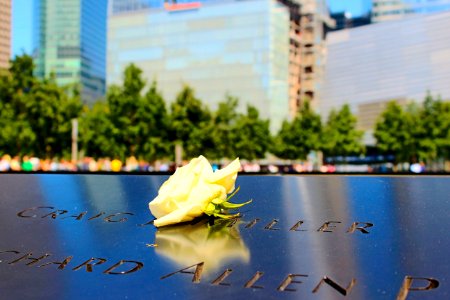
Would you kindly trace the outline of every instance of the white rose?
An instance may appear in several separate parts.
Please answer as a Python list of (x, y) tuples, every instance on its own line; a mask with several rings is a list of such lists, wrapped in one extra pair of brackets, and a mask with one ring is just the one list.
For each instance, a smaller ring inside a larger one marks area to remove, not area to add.
[[(160, 187), (157, 197), (149, 203), (149, 207), (152, 214), (157, 218), (153, 224), (158, 227), (183, 222), (190, 221), (204, 213), (213, 214), (218, 211), (217, 205), (228, 203), (227, 194), (233, 191), (238, 172), (240, 168), (240, 163), (238, 158), (223, 169), (213, 172), (212, 168), (207, 159), (202, 156), (193, 159), (186, 165), (177, 169), (175, 173)], [(230, 203), (230, 206), (222, 206), (226, 208), (235, 208), (242, 205), (234, 205)]]

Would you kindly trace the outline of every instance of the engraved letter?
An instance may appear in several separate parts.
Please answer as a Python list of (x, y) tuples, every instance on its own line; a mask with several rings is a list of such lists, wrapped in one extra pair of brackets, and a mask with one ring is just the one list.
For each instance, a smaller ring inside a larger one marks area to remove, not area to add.
[(153, 223), (155, 219), (152, 220), (142, 224), (138, 224), (137, 226), (141, 227), (153, 224)]
[(225, 225), (226, 223), (226, 226), (231, 228), (232, 227), (236, 224), (238, 220), (240, 220), (241, 217), (239, 216), (228, 219), (219, 219), (217, 223), (217, 224), (221, 225)]
[(305, 222), (301, 220), (299, 221), (295, 224), (295, 225), (290, 228), (290, 231), (305, 231), (307, 230), (301, 229), (297, 229)]
[[(10, 253), (19, 254), (20, 252), (19, 251), (11, 250), (7, 250), (5, 251), (0, 251), (0, 254), (5, 253)], [(3, 260), (0, 260), (0, 264), (2, 261)]]
[(297, 290), (295, 289), (287, 288), (289, 285), (295, 283), (300, 284), (303, 282), (301, 281), (292, 280), (296, 277), (308, 277), (308, 275), (300, 274), (289, 274), (283, 282), (278, 286), (277, 290), (280, 291), (289, 291), (293, 292)]
[[(203, 273), (203, 268), (204, 262), (200, 262), (202, 263), (195, 264), (191, 266), (185, 268), (174, 272), (167, 275), (161, 277), (160, 280), (165, 279), (178, 273), (190, 274), (194, 274), (192, 281), (194, 283), (200, 283), (201, 277), (202, 271)], [(195, 266), (196, 268), (194, 272), (190, 271), (185, 271), (187, 270), (194, 267)]]
[[(84, 266), (86, 266), (86, 271), (88, 272), (92, 272), (93, 268), (92, 266), (97, 265), (103, 264), (105, 261), (106, 263), (106, 259), (102, 258), (91, 258), (84, 262), (80, 265), (72, 269), (72, 270), (76, 271), (80, 269)], [(98, 261), (92, 264), (90, 263), (96, 260)]]
[(125, 212), (118, 212), (120, 213), (113, 214), (108, 216), (104, 218), (104, 221), (109, 222), (123, 222), (127, 221), (127, 218), (122, 218), (118, 220), (112, 220), (112, 217), (120, 215), (134, 215), (133, 213)]
[(261, 286), (255, 286), (254, 284), (262, 277), (264, 273), (259, 271), (257, 271), (253, 277), (248, 281), (246, 283), (244, 286), (246, 288), (263, 289), (263, 287)]
[(37, 267), (42, 267), (53, 264), (59, 265), (58, 268), (59, 270), (63, 270), (71, 260), (72, 260), (73, 256), (70, 256), (66, 258), (61, 262), (56, 262), (58, 261), (50, 262), (46, 263), (39, 266)]
[(49, 216), (53, 217), (52, 218), (52, 219), (56, 219), (57, 215), (60, 215), (65, 214), (69, 211), (65, 210), (55, 210), (51, 212), (41, 217), (41, 218), (45, 218)]
[[(373, 227), (373, 225), (372, 223), (364, 222), (354, 222), (347, 231), (349, 233), (353, 233), (357, 230), (361, 231), (362, 233), (367, 234), (370, 232), (366, 230), (366, 228)], [(364, 226), (359, 226), (360, 224), (364, 224)]]
[(313, 290), (312, 292), (314, 293), (318, 292), (319, 289), (322, 283), (324, 282), (326, 283), (336, 290), (341, 294), (344, 296), (346, 296), (351, 291), (353, 287), (356, 283), (356, 279), (353, 278), (346, 288), (344, 288), (338, 284), (330, 278), (326, 276), (324, 276), (318, 284)]
[(87, 213), (87, 211), (85, 211), (83, 212), (78, 215), (77, 215), (68, 216), (64, 218), (62, 219), (71, 218), (75, 218), (75, 220), (81, 220)]
[[(137, 261), (121, 260), (119, 262), (115, 264), (111, 267), (104, 271), (103, 273), (108, 274), (112, 274), (116, 275), (127, 274), (137, 271), (143, 267), (143, 263)], [(112, 272), (112, 270), (113, 270), (122, 265), (126, 263), (132, 263), (136, 265), (131, 269), (127, 271)]]
[(32, 253), (29, 253), (13, 261), (9, 262), (11, 265), (16, 263), (22, 260), (27, 259), (32, 261), (30, 262), (29, 262), (25, 265), (30, 266), (51, 255), (52, 254), (47, 254), (47, 253), (37, 258), (35, 258), (31, 257)]
[(258, 218), (256, 218), (253, 220), (245, 226), (245, 228), (249, 228), (253, 227), (256, 223), (260, 221), (260, 219)]
[(100, 212), (100, 213), (94, 216), (89, 218), (88, 221), (92, 220), (93, 219), (97, 218), (105, 214), (105, 212)]
[(279, 228), (273, 228), (274, 225), (278, 223), (278, 219), (274, 219), (264, 227), (264, 229), (269, 230), (279, 230)]
[(38, 216), (36, 215), (26, 215), (25, 213), (29, 211), (32, 211), (45, 208), (46, 209), (54, 209), (54, 207), (32, 207), (34, 208), (29, 208), (19, 212), (18, 214), (17, 212), (17, 216), (24, 218), (34, 218)]
[(226, 279), (232, 272), (232, 269), (226, 269), (220, 276), (211, 282), (212, 285), (217, 285), (230, 286), (230, 284), (228, 283), (222, 283), (222, 281)]
[[(398, 294), (396, 299), (399, 300), (404, 300), (406, 299), (409, 292), (410, 291), (424, 291), (433, 289), (437, 288), (439, 285), (439, 281), (433, 278), (426, 278), (416, 277), (406, 276), (404, 279), (402, 286)], [(419, 280), (423, 281), (428, 282), (428, 286), (412, 287), (413, 280), (414, 281), (419, 281)]]
[(333, 232), (332, 229), (335, 228), (337, 227), (331, 224), (338, 224), (342, 222), (336, 221), (327, 221), (316, 231), (321, 232)]

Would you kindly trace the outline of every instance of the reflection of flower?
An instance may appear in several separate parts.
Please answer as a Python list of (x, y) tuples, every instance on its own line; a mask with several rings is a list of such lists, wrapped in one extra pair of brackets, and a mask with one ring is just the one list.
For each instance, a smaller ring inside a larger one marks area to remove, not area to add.
[(185, 224), (185, 225), (167, 227), (158, 229), (156, 233), (155, 242), (157, 246), (155, 249), (157, 253), (168, 258), (173, 261), (180, 267), (184, 267), (202, 262), (204, 262), (204, 274), (207, 275), (216, 271), (231, 261), (238, 260), (247, 263), (250, 258), (250, 253), (240, 236), (237, 226), (227, 227), (223, 220), (223, 224), (216, 224), (212, 226), (201, 222), (194, 225)]
[(223, 209), (231, 209), (239, 207), (245, 204), (233, 204), (228, 202), (227, 194), (233, 191), (238, 172), (240, 168), (239, 158), (235, 160), (226, 167), (214, 173), (211, 166), (205, 157), (201, 156), (193, 159), (185, 166), (178, 168), (174, 174), (162, 185), (156, 198), (148, 204), (152, 214), (157, 218), (153, 224), (158, 227), (192, 220), (204, 213), (211, 215), (222, 217), (227, 217), (221, 214)]

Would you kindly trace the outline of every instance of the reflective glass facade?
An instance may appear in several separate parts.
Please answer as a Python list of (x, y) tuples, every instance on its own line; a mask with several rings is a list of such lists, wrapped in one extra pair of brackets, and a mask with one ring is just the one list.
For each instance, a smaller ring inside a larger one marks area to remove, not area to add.
[(343, 30), (331, 33), (327, 36), (328, 50), (327, 64), (325, 70), (320, 110), (323, 117), (327, 117), (330, 110), (340, 108), (344, 103), (349, 103), (358, 117), (360, 129), (371, 130), (378, 116), (389, 100), (397, 100), (404, 103), (411, 100), (422, 102), (429, 90), (434, 96), (439, 95), (444, 99), (450, 99), (450, 29), (450, 12), (441, 13), (370, 25), (348, 30)]
[(117, 14), (127, 12), (136, 11), (149, 8), (154, 9), (159, 8), (163, 8), (166, 3), (166, 5), (175, 4), (183, 4), (196, 2), (201, 3), (220, 3), (234, 1), (232, 0), (111, 0), (111, 9), (113, 14)]
[(278, 129), (283, 119), (288, 118), (289, 102), (289, 13), (286, 7), (272, 0), (254, 0), (252, 1), (227, 1), (223, 3), (208, 4), (204, 3), (199, 9), (173, 12), (157, 9), (115, 15), (110, 18), (108, 32), (107, 79), (108, 85), (121, 82), (124, 68), (131, 63), (136, 63), (143, 71), (148, 80), (156, 79), (161, 90), (168, 101), (172, 101), (185, 83), (192, 86), (198, 96), (213, 109), (224, 99), (227, 92), (240, 98), (240, 110), (244, 111), (247, 103), (255, 104), (263, 117), (271, 119), (272, 130)]
[(375, 22), (379, 22), (391, 20), (396, 20), (410, 14), (423, 14), (439, 12), (446, 11), (450, 11), (450, 0), (373, 0), (373, 5), (372, 20)]
[(58, 84), (64, 85), (75, 84), (80, 84), (82, 99), (86, 102), (91, 102), (104, 95), (105, 89), (106, 49), (106, 24), (107, 0), (94, 1), (84, 0), (40, 0), (36, 10), (39, 14), (36, 36), (36, 75), (49, 77), (51, 73), (55, 74)]

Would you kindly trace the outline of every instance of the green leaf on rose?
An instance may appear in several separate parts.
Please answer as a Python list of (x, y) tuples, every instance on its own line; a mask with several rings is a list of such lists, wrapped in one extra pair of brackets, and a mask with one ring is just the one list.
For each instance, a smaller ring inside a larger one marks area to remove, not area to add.
[(205, 209), (204, 212), (207, 215), (212, 216), (223, 219), (229, 219), (237, 217), (240, 215), (239, 213), (235, 214), (226, 214), (226, 211), (230, 209), (236, 209), (241, 207), (252, 202), (252, 200), (242, 203), (233, 203), (228, 201), (240, 190), (240, 187), (237, 187), (233, 193), (228, 196), (226, 200), (221, 202), (221, 200), (219, 199), (215, 199), (210, 202)]

